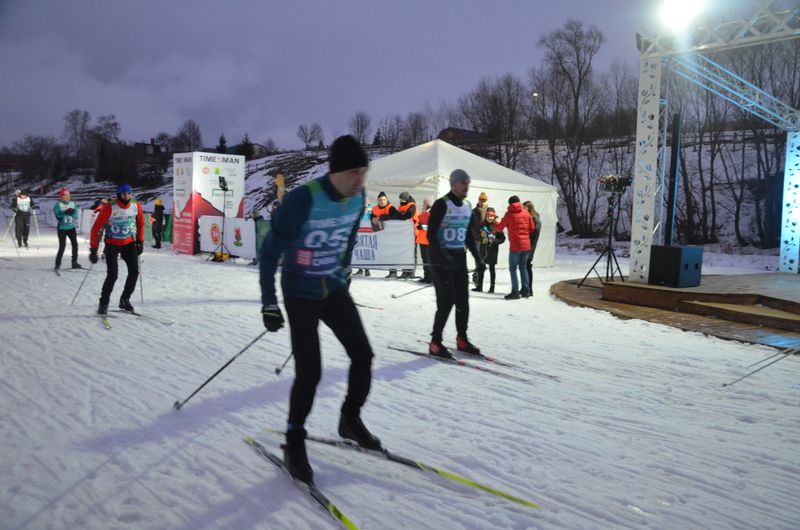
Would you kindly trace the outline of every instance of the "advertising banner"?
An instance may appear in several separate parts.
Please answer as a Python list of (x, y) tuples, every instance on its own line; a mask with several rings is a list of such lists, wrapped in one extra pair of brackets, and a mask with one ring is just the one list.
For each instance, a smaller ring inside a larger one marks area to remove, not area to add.
[(412, 268), (414, 264), (414, 251), (415, 243), (414, 224), (410, 221), (385, 221), (383, 230), (373, 233), (369, 219), (362, 219), (359, 229), (351, 263), (354, 268), (381, 269)]
[[(256, 258), (256, 228), (255, 223), (252, 219), (236, 218), (227, 217), (225, 221), (224, 232), (224, 241), (226, 249), (222, 251), (238, 257), (251, 258)], [(221, 216), (210, 216), (204, 215), (199, 220), (200, 252), (214, 252), (220, 243), (223, 229)]]
[[(244, 211), (245, 165), (245, 156), (198, 152), (174, 154), (173, 159), (173, 202), (174, 208), (173, 231), (173, 248), (176, 253), (195, 254), (200, 250), (200, 242), (198, 238), (198, 221), (201, 216), (224, 216), (228, 218), (242, 218)], [(223, 189), (223, 183), (227, 186), (227, 191)]]

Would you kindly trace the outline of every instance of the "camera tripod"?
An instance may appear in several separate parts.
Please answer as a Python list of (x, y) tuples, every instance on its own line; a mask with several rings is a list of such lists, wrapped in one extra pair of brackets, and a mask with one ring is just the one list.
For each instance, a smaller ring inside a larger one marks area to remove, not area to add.
[(605, 278), (606, 282), (613, 282), (615, 274), (619, 274), (619, 279), (624, 282), (624, 278), (612, 245), (613, 235), (615, 222), (622, 193), (614, 191), (609, 193), (608, 200), (607, 216), (608, 230), (607, 241), (605, 247), (592, 266), (578, 285), (578, 289), (582, 286), (593, 270), (602, 283), (603, 280), (596, 268), (603, 258), (606, 257)]

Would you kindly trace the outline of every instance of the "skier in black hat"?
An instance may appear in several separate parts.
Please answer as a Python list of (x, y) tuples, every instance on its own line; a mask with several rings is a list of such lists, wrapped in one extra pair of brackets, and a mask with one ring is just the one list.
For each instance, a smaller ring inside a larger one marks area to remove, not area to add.
[(334, 141), (329, 162), (330, 172), (323, 177), (311, 180), (287, 194), (281, 207), (271, 219), (271, 228), (263, 244), (259, 260), (262, 297), (262, 314), (265, 327), (274, 333), (284, 326), (284, 319), (277, 302), (274, 279), (279, 260), (283, 256), (281, 283), (291, 336), (292, 352), (295, 359), (295, 380), (291, 389), (284, 459), (287, 468), (293, 477), (304, 482), (313, 482), (313, 472), (306, 455), (304, 423), (311, 410), (317, 386), (321, 376), (321, 356), (318, 329), (319, 321), (325, 322), (342, 344), (351, 361), (348, 380), (348, 392), (341, 409), (338, 433), (368, 449), (381, 449), (381, 443), (363, 424), (360, 413), (370, 390), (373, 353), (355, 305), (349, 293), (350, 261), (365, 203), (364, 183), (369, 163), (367, 153), (352, 136), (343, 136)]

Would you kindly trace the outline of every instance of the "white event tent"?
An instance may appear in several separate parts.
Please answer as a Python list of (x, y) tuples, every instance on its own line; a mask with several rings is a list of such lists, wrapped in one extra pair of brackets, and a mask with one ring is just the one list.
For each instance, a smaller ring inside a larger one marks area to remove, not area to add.
[[(510, 169), (437, 139), (371, 162), (366, 185), (368, 202), (376, 204), (378, 192), (384, 191), (392, 204), (399, 205), (399, 193), (406, 191), (412, 194), (420, 212), (424, 198), (429, 196), (438, 198), (449, 192), (449, 174), (456, 169), (463, 169), (471, 176), (471, 183), (468, 199), (474, 207), (481, 191), (488, 195), (488, 205), (495, 208), (500, 219), (507, 210), (509, 196), (518, 195), (522, 202), (530, 199), (541, 216), (542, 230), (533, 262), (534, 267), (554, 266), (558, 193), (555, 187)], [(507, 267), (509, 243), (501, 244), (498, 260), (498, 267)]]

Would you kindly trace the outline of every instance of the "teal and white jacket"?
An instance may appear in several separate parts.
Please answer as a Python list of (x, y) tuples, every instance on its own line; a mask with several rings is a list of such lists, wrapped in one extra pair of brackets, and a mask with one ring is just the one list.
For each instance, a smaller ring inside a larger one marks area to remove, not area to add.
[[(74, 201), (71, 200), (66, 202), (58, 201), (53, 208), (55, 216), (58, 221), (58, 230), (68, 230), (76, 228), (78, 226), (79, 218), (79, 209)], [(66, 212), (71, 211), (71, 214)]]

